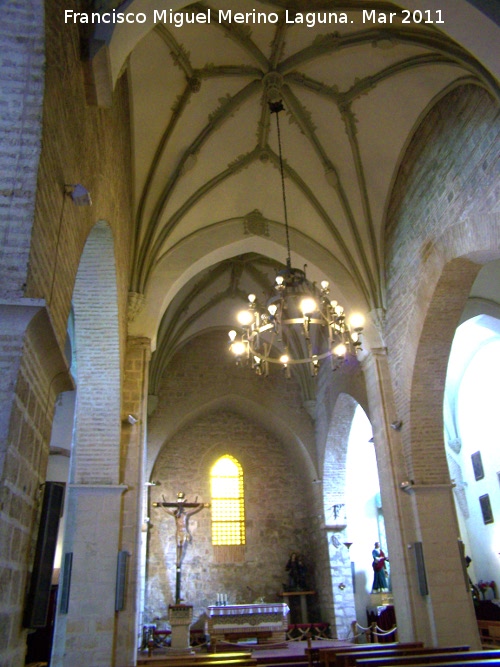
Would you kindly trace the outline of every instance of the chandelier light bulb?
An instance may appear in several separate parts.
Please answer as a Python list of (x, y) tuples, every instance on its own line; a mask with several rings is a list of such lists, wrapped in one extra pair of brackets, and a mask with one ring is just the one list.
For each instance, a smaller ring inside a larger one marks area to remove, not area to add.
[(359, 314), (360, 313), (356, 313), (351, 316), (349, 321), (350, 325), (353, 329), (357, 331), (362, 329), (365, 321), (363, 315)]
[(285, 366), (289, 361), (289, 357), (287, 354), (283, 354), (280, 358), (280, 362), (284, 364)]
[(234, 330), (232, 330), (228, 332), (228, 336), (229, 336), (231, 342), (235, 342), (234, 341), (237, 335), (237, 332)]
[(317, 305), (314, 299), (310, 297), (307, 297), (301, 300), (300, 309), (304, 316), (311, 315), (317, 309)]
[(337, 357), (344, 357), (347, 351), (346, 346), (342, 343), (335, 347), (333, 351), (334, 353)]
[(239, 323), (243, 326), (247, 326), (253, 321), (254, 317), (253, 313), (247, 310), (243, 310), (238, 313), (237, 318)]
[(327, 290), (329, 286), (329, 282), (325, 280), (324, 279), (321, 283), (321, 287), (323, 291), (325, 291)]
[(338, 304), (339, 303), (335, 300), (332, 300), (330, 301), (331, 307), (335, 309), (335, 308)]
[(245, 354), (246, 348), (244, 343), (240, 341), (239, 341), (232, 343), (231, 349), (234, 355), (238, 357), (242, 356)]
[(278, 286), (282, 286), (284, 280), (283, 276), (280, 276), (280, 275), (276, 277), (275, 281)]
[(268, 311), (272, 317), (274, 317), (277, 311), (277, 305), (275, 304), (270, 304), (268, 307)]
[(254, 294), (249, 294), (248, 297), (248, 301), (252, 304), (254, 304), (256, 300), (256, 295)]
[(344, 313), (344, 308), (340, 305), (336, 305), (335, 308), (335, 312), (338, 317)]

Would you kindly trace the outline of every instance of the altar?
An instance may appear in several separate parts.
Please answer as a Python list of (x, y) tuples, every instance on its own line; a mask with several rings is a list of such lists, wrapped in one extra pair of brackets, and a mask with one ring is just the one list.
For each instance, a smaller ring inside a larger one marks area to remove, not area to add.
[(210, 640), (212, 647), (218, 642), (239, 643), (237, 642), (254, 640), (259, 644), (278, 644), (286, 641), (286, 635), (288, 624), (289, 606), (284, 603), (267, 604), (260, 604), (231, 605), (221, 606), (208, 606), (207, 611), (207, 632), (210, 636)]

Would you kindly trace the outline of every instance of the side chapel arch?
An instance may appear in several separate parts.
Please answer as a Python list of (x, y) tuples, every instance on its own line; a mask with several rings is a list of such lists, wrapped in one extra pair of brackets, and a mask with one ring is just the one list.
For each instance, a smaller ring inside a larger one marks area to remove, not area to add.
[[(91, 651), (96, 656), (95, 642), (98, 637), (99, 662), (113, 663), (114, 629), (107, 620), (115, 617), (114, 607), (117, 553), (119, 548), (121, 495), (126, 487), (120, 486), (120, 432), (121, 376), (117, 289), (113, 236), (107, 221), (99, 221), (93, 227), (88, 237), (82, 254), (73, 292), (74, 330), (74, 353), (76, 360), (76, 376), (77, 394), (68, 492), (66, 497), (64, 552), (72, 554), (71, 584), (68, 610), (65, 614), (58, 608), (51, 665), (81, 664), (81, 656)], [(90, 632), (83, 632), (80, 621), (80, 608), (85, 604), (91, 624)]]

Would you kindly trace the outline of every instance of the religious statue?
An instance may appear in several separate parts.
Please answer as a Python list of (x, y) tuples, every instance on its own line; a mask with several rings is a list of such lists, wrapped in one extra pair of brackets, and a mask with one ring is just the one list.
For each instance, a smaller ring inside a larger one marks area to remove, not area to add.
[(292, 552), (287, 563), (285, 568), (288, 573), (288, 583), (286, 589), (289, 591), (298, 591), (306, 589), (306, 577), (307, 569), (303, 557), (295, 552)]
[[(176, 603), (180, 603), (180, 588), (181, 566), (188, 545), (192, 540), (192, 536), (189, 529), (189, 517), (205, 508), (209, 508), (211, 503), (187, 503), (184, 492), (178, 492), (176, 503), (172, 503), (166, 502), (163, 496), (164, 502), (156, 502), (152, 503), (153, 507), (161, 507), (170, 515), (174, 517), (176, 526), (176, 568), (177, 572), (176, 583)], [(189, 507), (189, 511), (185, 510)]]
[(387, 572), (387, 568), (386, 564), (389, 560), (381, 548), (379, 542), (375, 542), (373, 551), (372, 552), (372, 567), (374, 571), (374, 578), (372, 588), (372, 593), (383, 592), (388, 591)]

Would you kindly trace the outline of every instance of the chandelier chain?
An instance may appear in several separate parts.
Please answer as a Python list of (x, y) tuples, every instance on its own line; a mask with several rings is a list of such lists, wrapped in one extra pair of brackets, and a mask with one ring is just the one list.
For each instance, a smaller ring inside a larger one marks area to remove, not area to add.
[(333, 371), (349, 358), (355, 357), (361, 345), (362, 320), (359, 316), (351, 318), (351, 326), (347, 323), (344, 308), (335, 300), (329, 299), (329, 281), (323, 280), (320, 287), (307, 279), (305, 271), (291, 267), (290, 238), (279, 115), (284, 109), (281, 99), (269, 102), (270, 113), (276, 113), (276, 120), (280, 173), (281, 179), (287, 252), (286, 267), (278, 272), (275, 279), (274, 292), (268, 299), (266, 306), (260, 305), (255, 294), (248, 294), (248, 307), (237, 315), (242, 328), (240, 337), (234, 329), (229, 332), (230, 348), (236, 359), (236, 363), (249, 363), (258, 375), (268, 375), (270, 365), (281, 364), (286, 377), (290, 377), (290, 368), (305, 365), (309, 367), (312, 377), (318, 373), (320, 363), (329, 358)]
[(279, 160), (283, 202), (287, 250), (287, 267), (290, 268), (291, 264), (290, 238), (289, 231), (287, 207), (283, 160), (282, 156), (281, 133), (280, 131), (279, 114), (284, 108), (281, 102), (278, 104), (270, 104), (271, 113), (275, 113), (276, 117), (276, 121), (278, 144)]

